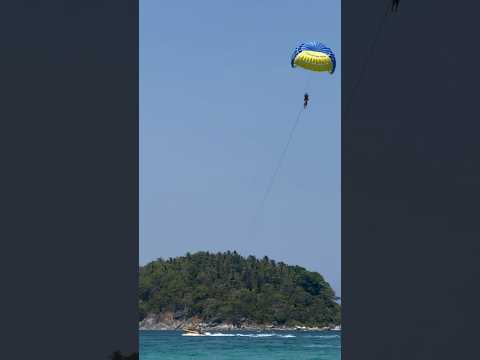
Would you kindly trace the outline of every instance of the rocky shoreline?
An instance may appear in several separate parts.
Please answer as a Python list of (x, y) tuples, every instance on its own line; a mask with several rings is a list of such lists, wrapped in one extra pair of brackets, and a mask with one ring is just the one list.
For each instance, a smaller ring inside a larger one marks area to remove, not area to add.
[(148, 314), (139, 324), (139, 330), (181, 330), (186, 327), (199, 326), (208, 331), (230, 331), (234, 330), (255, 331), (328, 331), (326, 330), (341, 331), (341, 326), (334, 324), (329, 324), (328, 326), (316, 327), (311, 327), (299, 325), (292, 327), (282, 325), (270, 324), (257, 324), (246, 319), (242, 319), (238, 324), (234, 324), (221, 322), (205, 322), (197, 318), (185, 318), (181, 316), (176, 316), (172, 313), (164, 313), (160, 314)]

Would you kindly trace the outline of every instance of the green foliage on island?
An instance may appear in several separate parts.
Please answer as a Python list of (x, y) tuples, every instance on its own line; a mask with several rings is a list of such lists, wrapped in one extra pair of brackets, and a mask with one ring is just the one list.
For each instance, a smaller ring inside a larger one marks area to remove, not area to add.
[(222, 253), (201, 252), (167, 260), (159, 259), (140, 268), (139, 287), (139, 303), (140, 321), (149, 313), (175, 312), (186, 318), (197, 317), (212, 324), (227, 323), (239, 325), (247, 321), (258, 324), (324, 326), (340, 323), (340, 306), (336, 301), (334, 291), (319, 273), (308, 271), (300, 266), (291, 266), (281, 262), (276, 262), (266, 257), (259, 259), (253, 256), (245, 258), (234, 252)]

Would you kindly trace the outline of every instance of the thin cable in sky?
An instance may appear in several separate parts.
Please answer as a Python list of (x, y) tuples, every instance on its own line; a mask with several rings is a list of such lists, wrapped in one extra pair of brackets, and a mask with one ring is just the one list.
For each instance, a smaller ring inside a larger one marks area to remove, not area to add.
[(262, 213), (266, 202), (272, 190), (276, 180), (278, 174), (284, 160), (286, 154), (289, 148), (295, 131), (298, 126), (299, 122), (300, 122), (301, 116), (305, 109), (302, 107), (298, 114), (290, 131), (287, 143), (284, 147), (276, 167), (270, 179), (270, 181), (267, 187), (263, 197), (252, 221), (251, 230), (253, 234), (253, 229), (256, 222), (258, 218)]

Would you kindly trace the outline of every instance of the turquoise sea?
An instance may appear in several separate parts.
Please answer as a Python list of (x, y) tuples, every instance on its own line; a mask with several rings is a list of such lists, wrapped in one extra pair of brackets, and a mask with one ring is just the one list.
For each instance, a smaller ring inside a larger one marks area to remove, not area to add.
[(291, 332), (283, 331), (261, 332), (245, 332), (241, 331), (225, 332), (210, 332), (208, 336), (198, 337), (190, 337), (182, 336), (182, 331), (140, 331), (140, 360), (181, 360), (185, 359), (234, 360), (244, 359), (253, 360), (275, 359), (292, 360), (341, 360), (341, 331), (306, 332), (302, 331)]

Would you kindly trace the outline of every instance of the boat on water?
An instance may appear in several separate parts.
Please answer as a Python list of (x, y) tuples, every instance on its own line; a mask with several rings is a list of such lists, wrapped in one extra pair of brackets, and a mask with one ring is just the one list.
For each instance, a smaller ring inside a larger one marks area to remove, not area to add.
[(189, 328), (187, 329), (183, 329), (184, 333), (183, 332), (182, 336), (206, 336), (206, 334), (200, 329), (202, 328), (197, 328), (193, 329)]

